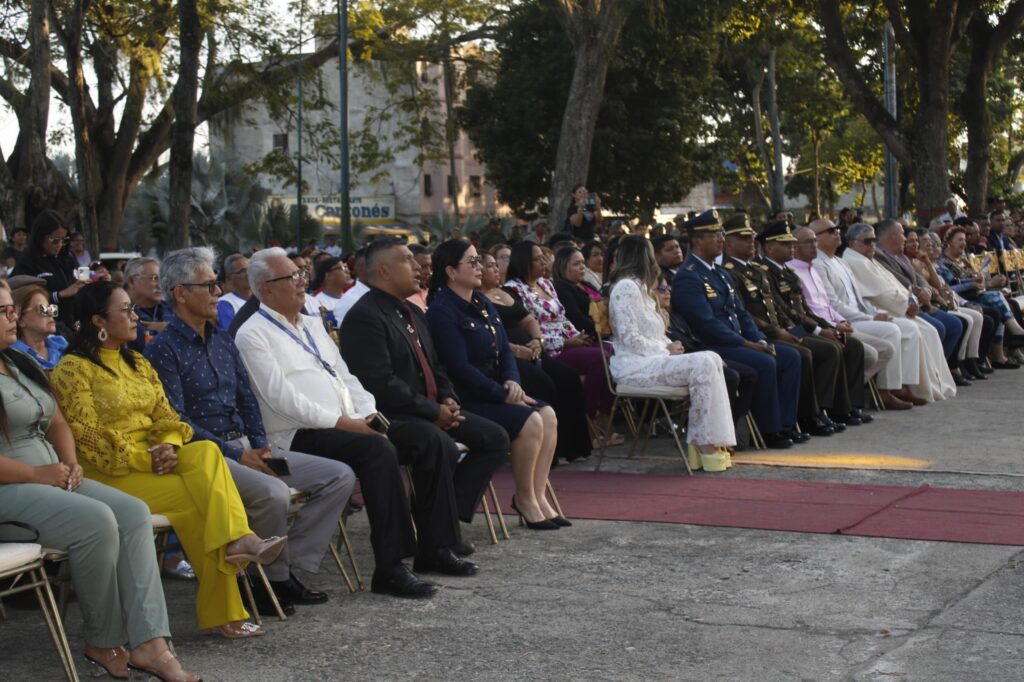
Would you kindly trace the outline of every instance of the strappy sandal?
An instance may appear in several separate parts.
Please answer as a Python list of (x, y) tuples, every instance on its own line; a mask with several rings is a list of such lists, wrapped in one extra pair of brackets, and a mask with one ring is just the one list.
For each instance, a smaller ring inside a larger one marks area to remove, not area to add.
[(245, 563), (257, 563), (263, 565), (269, 564), (274, 562), (282, 552), (288, 540), (287, 536), (274, 536), (263, 540), (262, 539), (257, 549), (256, 553), (242, 553), (226, 556), (225, 560), (230, 563), (240, 566)]
[(174, 674), (170, 677), (166, 677), (162, 667), (169, 661), (177, 658), (174, 652), (168, 648), (158, 659), (153, 667), (140, 667), (128, 662), (129, 682), (148, 682), (154, 678), (162, 682), (202, 682), (201, 678), (186, 671), (182, 668), (179, 673)]
[(243, 639), (261, 636), (265, 634), (265, 630), (260, 626), (247, 620), (238, 625), (231, 623), (227, 623), (211, 630), (210, 633), (219, 634), (228, 639)]

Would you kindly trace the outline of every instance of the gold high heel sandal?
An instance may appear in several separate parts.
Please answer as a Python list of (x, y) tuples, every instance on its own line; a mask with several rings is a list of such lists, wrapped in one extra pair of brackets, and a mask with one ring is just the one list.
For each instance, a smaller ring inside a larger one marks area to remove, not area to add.
[(244, 563), (254, 562), (263, 565), (272, 563), (276, 560), (283, 550), (288, 540), (287, 536), (280, 537), (275, 536), (261, 541), (255, 553), (242, 553), (225, 556), (225, 561), (240, 566)]

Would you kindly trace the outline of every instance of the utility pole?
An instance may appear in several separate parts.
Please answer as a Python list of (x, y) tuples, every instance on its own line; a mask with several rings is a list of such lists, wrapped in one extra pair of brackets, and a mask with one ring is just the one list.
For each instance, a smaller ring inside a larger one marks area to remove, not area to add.
[[(296, 194), (296, 254), (302, 251), (301, 235), (304, 212), (303, 201), (303, 167), (302, 144), (303, 116), (303, 76), (300, 71), (298, 82), (297, 101), (297, 171)], [(302, 60), (304, 2), (300, 2), (299, 31), (299, 60)]]
[[(895, 119), (897, 115), (896, 104), (896, 74), (894, 58), (894, 32), (891, 23), (887, 22), (883, 30), (883, 67), (884, 105), (889, 114)], [(899, 217), (898, 175), (897, 162), (891, 151), (886, 146), (884, 167), (885, 177), (884, 206), (885, 218), (895, 218)]]
[(354, 242), (352, 233), (349, 188), (349, 145), (348, 122), (348, 84), (347, 51), (348, 37), (347, 14), (348, 0), (338, 0), (339, 46), (339, 85), (340, 139), (339, 150), (340, 172), (340, 186), (339, 190), (341, 202), (340, 230), (342, 247), (346, 252), (354, 249)]

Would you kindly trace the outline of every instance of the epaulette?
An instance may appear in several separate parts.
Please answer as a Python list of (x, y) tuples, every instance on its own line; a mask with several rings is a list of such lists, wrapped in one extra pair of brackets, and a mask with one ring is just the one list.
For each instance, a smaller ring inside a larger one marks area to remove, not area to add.
[(724, 266), (725, 269), (729, 270), (734, 268), (734, 264), (730, 261), (731, 262), (727, 262)]
[(691, 263), (686, 269), (689, 271), (693, 271), (695, 266), (695, 264)]
[(761, 269), (767, 273), (770, 269), (768, 265), (759, 263), (755, 263), (755, 265)]

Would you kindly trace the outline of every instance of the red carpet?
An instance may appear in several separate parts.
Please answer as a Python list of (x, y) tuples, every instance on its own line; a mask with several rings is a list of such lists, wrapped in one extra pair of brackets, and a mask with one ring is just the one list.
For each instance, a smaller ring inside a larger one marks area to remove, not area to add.
[[(920, 488), (699, 476), (694, 477), (600, 472), (554, 472), (550, 477), (564, 512), (570, 518), (619, 521), (640, 521), (894, 538), (1024, 546), (1024, 493), (935, 488), (923, 484)], [(493, 479), (507, 514), (513, 514), (509, 504), (514, 489), (510, 470), (502, 471)]]

